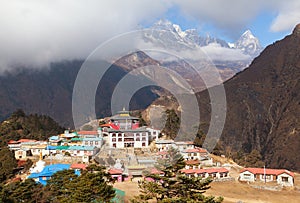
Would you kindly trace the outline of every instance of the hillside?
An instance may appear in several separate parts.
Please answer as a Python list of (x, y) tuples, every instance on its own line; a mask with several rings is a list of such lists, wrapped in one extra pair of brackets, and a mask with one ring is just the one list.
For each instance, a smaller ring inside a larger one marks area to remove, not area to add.
[[(300, 157), (298, 152), (300, 151), (300, 96), (299, 92), (300, 86), (300, 24), (294, 30), (292, 34), (277, 42), (267, 47), (252, 63), (249, 67), (235, 76), (224, 84), (227, 100), (227, 113), (225, 127), (222, 134), (221, 141), (224, 150), (242, 153), (250, 153), (254, 148), (260, 152), (267, 167), (286, 168), (293, 170), (300, 170)], [(202, 121), (208, 123), (210, 118), (209, 112), (210, 108), (207, 90), (198, 94), (200, 105)]]
[[(61, 125), (67, 128), (73, 128), (72, 111), (72, 95), (74, 83), (83, 61), (77, 60), (79, 61), (67, 61), (55, 63), (52, 63), (48, 69), (32, 69), (28, 67), (0, 75), (0, 103), (1, 107), (0, 112), (0, 121), (4, 120), (10, 116), (9, 115), (18, 109), (22, 109), (27, 113), (33, 113), (42, 114), (50, 116)], [(110, 116), (110, 108), (111, 96), (115, 86), (118, 82), (127, 72), (122, 68), (113, 65), (107, 72), (105, 77), (101, 81), (98, 87), (96, 97), (96, 105), (95, 109), (98, 117)], [(140, 90), (131, 101), (132, 109), (142, 109), (149, 105), (153, 100), (157, 98), (156, 94), (146, 90)]]
[(18, 140), (23, 138), (41, 140), (45, 140), (49, 137), (63, 132), (65, 128), (63, 128), (49, 116), (33, 114), (27, 115), (21, 110), (18, 110), (12, 114), (9, 118), (4, 121), (0, 123), (0, 147), (7, 146), (7, 142), (10, 140)]

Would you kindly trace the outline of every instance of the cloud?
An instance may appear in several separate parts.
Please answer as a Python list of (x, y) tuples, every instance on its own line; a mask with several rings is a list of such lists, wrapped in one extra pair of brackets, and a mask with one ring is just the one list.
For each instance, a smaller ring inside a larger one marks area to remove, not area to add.
[(294, 28), (296, 24), (300, 23), (300, 1), (298, 0), (292, 0), (287, 2), (289, 2), (288, 4), (286, 1), (282, 1), (282, 2), (280, 5), (280, 12), (274, 20), (270, 28), (271, 31), (276, 32), (285, 31), (290, 30)]
[(208, 1), (204, 0), (196, 0), (198, 1), (190, 0), (184, 0), (186, 1), (177, 0), (176, 2), (180, 5), (181, 11), (186, 15), (188, 15), (199, 21), (199, 23), (207, 22), (211, 23), (217, 27), (224, 30), (229, 32), (231, 29), (231, 33), (235, 33), (244, 29), (264, 8), (268, 7), (267, 3), (263, 1), (259, 0), (251, 0), (253, 1), (245, 0), (212, 0)]
[(218, 44), (214, 43), (212, 43), (208, 45), (200, 48), (213, 60), (224, 61), (235, 61), (246, 60), (250, 60), (251, 57), (248, 55), (243, 54), (241, 50), (222, 47)]
[(46, 0), (42, 1), (30, 0), (25, 1), (19, 0), (4, 1), (0, 0), (0, 14), (1, 12), (0, 25), (1, 29), (0, 36), (0, 42), (1, 46), (0, 53), (0, 65), (2, 70), (10, 66), (22, 65), (31, 66), (43, 66), (49, 62), (69, 59), (84, 58), (102, 42), (118, 34), (126, 32), (137, 28), (140, 23), (161, 15), (165, 12), (169, 5), (168, 1), (134, 0), (121, 1), (115, 0), (104, 1), (90, 0), (80, 0), (76, 1), (70, 0)]
[(80, 59), (84, 59), (100, 44), (104, 41), (119, 34), (136, 29), (145, 22), (149, 23), (153, 22), (159, 18), (163, 18), (170, 8), (178, 7), (181, 13), (177, 14), (187, 17), (195, 18), (200, 24), (204, 22), (228, 33), (234, 33), (238, 34), (245, 29), (257, 15), (265, 10), (274, 12), (278, 14), (270, 29), (274, 32), (291, 29), (299, 20), (299, 0), (284, 1), (278, 0), (269, 1), (251, 0), (227, 0), (225, 4), (223, 0), (187, 0), (183, 1), (179, 0), (163, 0), (159, 1), (145, 0), (128, 0), (124, 1), (114, 0), (99, 1), (95, 0), (45, 0), (41, 1), (35, 0), (8, 0), (10, 1), (0, 0), (0, 25), (1, 29), (0, 36), (0, 71), (13, 66), (34, 66), (39, 67), (47, 65), (50, 62), (63, 60)]
[(271, 25), (266, 24), (266, 26), (270, 26), (271, 31), (277, 32), (280, 31), (290, 31), (296, 24), (300, 22), (300, 0), (290, 0), (286, 1), (278, 0), (271, 0), (267, 1), (255, 0), (250, 1), (248, 0), (212, 0), (208, 1), (204, 0), (187, 0), (183, 1), (179, 0), (175, 0), (184, 15), (191, 17), (197, 20), (199, 23), (208, 22), (212, 24), (217, 28), (232, 36), (239, 34), (243, 30), (248, 27), (253, 20), (262, 12), (269, 12), (273, 14), (275, 13), (276, 17)]

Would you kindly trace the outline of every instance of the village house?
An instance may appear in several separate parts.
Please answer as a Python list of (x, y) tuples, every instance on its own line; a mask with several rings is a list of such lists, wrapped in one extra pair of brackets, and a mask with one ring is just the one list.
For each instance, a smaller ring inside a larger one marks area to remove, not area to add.
[(185, 169), (198, 169), (196, 168), (200, 169), (201, 168), (201, 164), (200, 160), (196, 159), (192, 160), (186, 160), (185, 163), (186, 164)]
[(209, 158), (209, 154), (207, 150), (202, 148), (193, 148), (189, 149), (186, 149), (182, 151), (181, 150), (181, 154), (182, 154), (184, 159), (187, 160), (195, 160), (193, 159), (202, 160), (207, 159)]
[(123, 171), (122, 169), (118, 169), (112, 168), (108, 170), (108, 172), (111, 176), (111, 177), (115, 179), (119, 182), (122, 182), (123, 180)]
[(86, 137), (84, 138), (78, 138), (83, 140), (82, 141), (81, 145), (84, 146), (90, 146), (94, 147), (101, 148), (103, 142), (103, 138), (101, 137)]
[(96, 130), (86, 131), (78, 131), (77, 134), (80, 138), (87, 138), (102, 137), (103, 135), (101, 126), (96, 132)]
[(284, 169), (275, 169), (255, 168), (244, 168), (240, 173), (239, 180), (242, 181), (253, 182), (257, 181), (270, 182), (277, 182), (277, 184), (284, 186), (293, 186), (294, 184), (294, 173)]
[(39, 141), (28, 139), (21, 139), (17, 141), (12, 140), (8, 142), (8, 146), (10, 150), (14, 152), (15, 158), (18, 160), (22, 159), (26, 159), (29, 156), (39, 156), (41, 152), (43, 156), (48, 155), (48, 151), (46, 150), (47, 142), (45, 141)]
[(193, 169), (184, 169), (180, 171), (185, 174), (189, 177), (199, 177), (206, 178), (211, 177), (213, 179), (217, 179), (228, 178), (229, 176), (229, 170), (225, 168), (210, 168), (202, 169), (197, 168)]
[(81, 171), (84, 170), (86, 170), (87, 165), (82, 163), (74, 163), (70, 165), (70, 169), (73, 169), (75, 174), (79, 176), (80, 174), (81, 176)]
[(53, 146), (57, 146), (61, 145), (63, 139), (61, 138), (57, 135), (49, 137), (48, 141), (49, 139), (49, 145)]
[(70, 168), (70, 164), (52, 164), (54, 165), (49, 165), (45, 166), (41, 172), (34, 173), (36, 172), (31, 173), (27, 178), (30, 178), (44, 185), (46, 185), (48, 180), (50, 179), (52, 175), (59, 171), (68, 169)]
[(175, 142), (174, 142), (177, 149), (181, 152), (187, 149), (194, 149), (195, 147), (193, 142), (191, 141), (177, 141)]
[(174, 140), (167, 140), (159, 139), (161, 140), (156, 140), (155, 143), (155, 145), (159, 152), (162, 151), (167, 151), (172, 148), (176, 148), (176, 146)]

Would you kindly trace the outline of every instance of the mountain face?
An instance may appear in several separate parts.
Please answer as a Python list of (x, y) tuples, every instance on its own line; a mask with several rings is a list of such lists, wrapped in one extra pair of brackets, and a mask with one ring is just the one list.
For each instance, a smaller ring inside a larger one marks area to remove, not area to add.
[[(49, 69), (45, 69), (37, 70), (28, 68), (0, 75), (0, 103), (1, 107), (0, 112), (0, 120), (3, 120), (9, 117), (12, 113), (18, 109), (22, 109), (27, 113), (33, 113), (42, 114), (50, 116), (61, 125), (67, 128), (73, 128), (72, 111), (72, 94), (75, 80), (83, 61), (64, 61), (66, 62), (55, 63), (51, 64)], [(95, 110), (98, 117), (102, 117), (111, 116), (110, 107), (111, 109), (111, 97), (114, 89), (119, 80), (128, 73), (126, 70), (116, 65), (112, 65), (99, 84), (95, 98), (96, 102)], [(131, 109), (142, 109), (146, 107), (157, 98), (157, 95), (148, 89), (143, 89), (145, 90), (138, 91), (131, 100)]]
[[(256, 57), (263, 49), (260, 44), (258, 39), (252, 34), (250, 30), (245, 31), (237, 41), (233, 43), (233, 47), (230, 43), (218, 38), (212, 37), (210, 35), (202, 36), (199, 35), (196, 29), (188, 29), (183, 32), (179, 25), (174, 24), (167, 20), (160, 20), (155, 23), (151, 28), (150, 26), (151, 33), (147, 33), (145, 37), (147, 39), (158, 39), (162, 42), (164, 46), (169, 47), (174, 47), (175, 44), (177, 49), (201, 47), (207, 46), (211, 44), (216, 44), (220, 46), (220, 47), (236, 49), (241, 50), (244, 54), (248, 55), (252, 58)], [(163, 31), (169, 31), (163, 36), (155, 31)]]
[[(300, 171), (300, 158), (299, 154), (300, 148), (300, 95), (299, 91), (300, 87), (300, 24), (294, 30), (292, 34), (277, 42), (267, 47), (252, 63), (249, 67), (229, 80), (225, 82), (224, 86), (226, 91), (227, 105), (227, 111), (225, 127), (222, 133), (221, 140), (222, 146), (236, 152), (244, 152), (248, 153), (255, 149), (260, 152), (266, 164), (266, 167), (283, 168)], [(210, 108), (208, 94), (207, 90), (198, 94), (203, 122), (209, 123), (210, 117), (209, 111)]]
[(262, 48), (260, 44), (258, 39), (252, 34), (250, 30), (247, 30), (247, 31), (243, 33), (241, 37), (235, 42), (233, 47), (237, 49), (239, 49), (243, 51), (243, 53), (252, 56), (257, 56), (261, 52)]
[[(225, 81), (248, 66), (253, 58), (257, 56), (262, 51), (262, 47), (260, 46), (259, 41), (250, 31), (246, 31), (237, 42), (230, 44), (225, 41), (208, 35), (206, 36), (200, 36), (196, 29), (188, 29), (184, 31), (179, 26), (167, 20), (160, 20), (151, 27), (143, 30), (144, 32), (143, 38), (144, 42), (151, 44), (155, 48), (166, 50), (175, 50), (184, 60), (173, 59), (161, 57), (159, 58), (152, 58), (160, 62), (159, 63), (163, 66), (175, 71), (189, 81), (197, 92), (207, 88), (199, 79), (196, 74), (192, 71), (192, 67), (184, 61), (185, 59), (192, 60), (197, 67), (203, 67), (203, 58), (200, 57), (201, 54), (204, 54), (218, 70), (221, 77), (219, 82)], [(149, 57), (153, 57), (151, 53)]]

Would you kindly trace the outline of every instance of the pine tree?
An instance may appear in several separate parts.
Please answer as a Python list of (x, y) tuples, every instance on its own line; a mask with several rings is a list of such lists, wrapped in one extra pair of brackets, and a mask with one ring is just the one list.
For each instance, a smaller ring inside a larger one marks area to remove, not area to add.
[(180, 126), (180, 119), (176, 113), (174, 109), (167, 109), (165, 112), (165, 119), (166, 121), (165, 126), (162, 132), (167, 135), (171, 138), (174, 139), (176, 136)]
[(148, 173), (146, 176), (153, 179), (153, 181), (140, 181), (139, 186), (141, 195), (135, 197), (132, 201), (133, 203), (142, 202), (147, 202), (154, 199), (159, 203), (168, 202), (177, 202), (183, 203), (187, 202), (208, 203), (215, 203), (222, 202), (222, 198), (216, 198), (212, 196), (204, 196), (203, 194), (206, 190), (210, 188), (211, 179), (202, 179), (199, 177), (188, 177), (180, 172), (185, 166), (185, 163), (183, 158), (177, 150), (172, 147), (168, 152), (165, 158), (159, 160), (156, 168), (164, 173), (162, 175), (158, 174), (154, 174)]
[(46, 187), (51, 193), (49, 201), (52, 202), (70, 203), (85, 202), (109, 202), (115, 196), (115, 192), (111, 184), (112, 180), (109, 174), (105, 172), (103, 167), (98, 166), (94, 165), (90, 165), (86, 170), (82, 171), (80, 176), (75, 175), (73, 170), (66, 170), (60, 171), (53, 175), (51, 179), (47, 183)]

